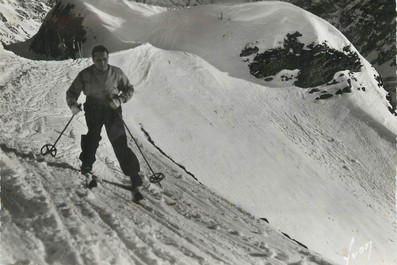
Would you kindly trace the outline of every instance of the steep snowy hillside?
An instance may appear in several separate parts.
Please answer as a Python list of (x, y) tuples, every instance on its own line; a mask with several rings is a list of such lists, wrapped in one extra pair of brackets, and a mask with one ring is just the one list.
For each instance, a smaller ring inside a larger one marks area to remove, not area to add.
[[(151, 159), (161, 168), (175, 167), (173, 176), (191, 174), (206, 186), (256, 217), (265, 217), (273, 224), (294, 238), (338, 264), (396, 264), (395, 247), (395, 169), (397, 120), (387, 109), (386, 94), (374, 69), (350, 44), (348, 40), (327, 22), (295, 6), (279, 2), (265, 2), (240, 5), (210, 5), (181, 10), (172, 10), (124, 1), (75, 1), (61, 2), (47, 17), (42, 27), (32, 42), (32, 48), (47, 55), (73, 57), (73, 44), (79, 44), (78, 52), (88, 57), (92, 47), (102, 42), (112, 50), (111, 63), (121, 67), (136, 87), (136, 94), (124, 109), (126, 122), (151, 153)], [(89, 64), (89, 60), (43, 63), (25, 60), (26, 70), (14, 72), (30, 74), (30, 67), (48, 67), (46, 71), (58, 76), (43, 81), (58, 80), (51, 91), (33, 90), (34, 96), (27, 95), (28, 112), (19, 113), (16, 120), (11, 118), (20, 101), (14, 93), (15, 87), (29, 87), (31, 78), (21, 85), (11, 70), (5, 75), (7, 94), (3, 112), (8, 132), (3, 132), (4, 152), (27, 157), (31, 150), (36, 151), (41, 147), (36, 138), (48, 133), (48, 128), (61, 127), (59, 116), (68, 113), (63, 99), (65, 90), (80, 69)], [(78, 157), (78, 135), (83, 133), (81, 116), (78, 124), (68, 133), (69, 137), (63, 148), (69, 151), (62, 162)], [(104, 175), (115, 172), (106, 157), (113, 157), (110, 146), (103, 142), (101, 151), (104, 155), (96, 170)], [(250, 263), (290, 264), (321, 261), (311, 258), (296, 262), (293, 257), (283, 261), (267, 260), (268, 255), (253, 254), (263, 259), (254, 261), (245, 255), (244, 261)], [(47, 109), (42, 112), (49, 115), (51, 104), (56, 108), (53, 118), (40, 119), (33, 110), (39, 109), (40, 97)], [(67, 21), (71, 27), (59, 27), (58, 21)], [(166, 188), (171, 189), (179, 182), (171, 180)], [(147, 144), (146, 136), (157, 148)], [(167, 162), (157, 152), (165, 154), (168, 158)], [(73, 71), (58, 67), (65, 64)], [(153, 202), (150, 207), (161, 207)], [(242, 264), (236, 261), (232, 259), (229, 263)], [(105, 190), (105, 196), (114, 196)], [(62, 75), (64, 84), (58, 83)], [(72, 160), (71, 164), (76, 167), (77, 162)], [(108, 205), (120, 203), (111, 201)]]
[[(134, 115), (129, 122), (141, 123), (158, 147), (175, 161), (182, 165), (205, 185), (214, 188), (229, 200), (238, 204), (256, 216), (266, 216), (289, 234), (313, 249), (340, 263), (352, 238), (361, 243), (373, 242), (377, 247), (373, 249), (370, 261), (360, 260), (356, 264), (387, 264), (395, 261), (393, 238), (387, 235), (396, 233), (394, 203), (394, 159), (396, 152), (393, 142), (395, 135), (382, 130), (380, 124), (368, 125), (362, 121), (364, 112), (351, 107), (345, 99), (336, 99), (316, 104), (314, 97), (296, 87), (268, 88), (239, 79), (232, 78), (201, 60), (185, 63), (185, 56), (171, 57), (167, 53), (151, 51), (138, 59), (139, 67), (135, 68), (130, 62), (136, 60), (131, 56), (121, 55), (117, 63), (130, 71), (140, 90), (128, 109)], [(181, 70), (191, 66), (196, 70), (190, 74), (181, 74)], [(156, 57), (156, 63), (145, 61)], [(378, 133), (372, 126), (378, 127)]]
[[(95, 172), (104, 177), (104, 183), (91, 193), (83, 187), (84, 180), (78, 171), (79, 135), (85, 132), (84, 116), (78, 114), (57, 145), (58, 153), (56, 158), (44, 158), (38, 155), (43, 144), (53, 142), (69, 119), (70, 113), (64, 102), (65, 91), (79, 70), (90, 64), (90, 60), (55, 62), (43, 62), (30, 61), (0, 50), (1, 89), (0, 116), (2, 123), (0, 132), (1, 208), (1, 264), (60, 264), (65, 265), (114, 264), (119, 265), (144, 264), (299, 264), (328, 265), (332, 263), (290, 239), (272, 226), (225, 200), (195, 180), (150, 144), (131, 111), (137, 104), (132, 102), (124, 113), (131, 129), (155, 169), (164, 173), (167, 179), (162, 182), (163, 189), (151, 184), (145, 190), (146, 199), (141, 206), (131, 203), (131, 193), (125, 190), (129, 183), (120, 171), (108, 141), (102, 141), (97, 156)], [(129, 51), (114, 57), (119, 60), (123, 57), (133, 58), (135, 62), (149, 53), (162, 53), (153, 47), (148, 46)], [(171, 60), (183, 57), (189, 62), (188, 55), (175, 53), (169, 55)], [(181, 75), (194, 72), (194, 65), (180, 71)], [(158, 64), (156, 58), (147, 58), (149, 63)], [(146, 94), (142, 85), (137, 95)], [(148, 173), (147, 167), (143, 164), (144, 172)], [(140, 67), (136, 62), (132, 67)]]
[(49, 11), (56, 1), (52, 0), (39, 1), (23, 0), (2, 0), (0, 4), (0, 41), (5, 44), (14, 43), (24, 41), (30, 38), (35, 34), (36, 34), (41, 24), (44, 17)]

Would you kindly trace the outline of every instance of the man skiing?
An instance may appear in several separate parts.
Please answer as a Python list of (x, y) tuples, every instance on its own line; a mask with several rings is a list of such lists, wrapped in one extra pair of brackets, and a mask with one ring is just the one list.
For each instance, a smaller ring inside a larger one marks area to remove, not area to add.
[(142, 180), (138, 173), (140, 170), (139, 162), (136, 156), (128, 146), (124, 125), (121, 115), (121, 104), (126, 102), (133, 96), (134, 88), (124, 73), (120, 68), (108, 64), (109, 53), (106, 47), (102, 46), (95, 46), (92, 51), (92, 55), (93, 65), (82, 70), (77, 76), (69, 88), (66, 93), (66, 101), (74, 116), (81, 110), (77, 102), (78, 98), (82, 91), (86, 96), (86, 101), (84, 104), (85, 118), (88, 129), (88, 133), (81, 136), (81, 152), (79, 158), (82, 162), (81, 173), (85, 175), (91, 172), (95, 160), (95, 155), (101, 139), (101, 130), (104, 124), (109, 139), (111, 143), (122, 170), (124, 174), (130, 177), (132, 185), (133, 198), (135, 202), (144, 199), (138, 188), (142, 185)]

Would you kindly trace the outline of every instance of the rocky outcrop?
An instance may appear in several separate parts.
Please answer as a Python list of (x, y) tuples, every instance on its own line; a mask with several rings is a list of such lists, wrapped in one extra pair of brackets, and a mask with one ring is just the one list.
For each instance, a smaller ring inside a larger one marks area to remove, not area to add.
[(260, 53), (256, 46), (252, 47), (248, 46), (244, 48), (240, 55), (241, 57), (254, 56), (253, 60), (249, 65), (250, 73), (257, 78), (266, 80), (271, 80), (271, 76), (275, 75), (285, 69), (292, 70), (299, 69), (294, 85), (304, 88), (306, 88), (324, 85), (331, 81), (335, 73), (342, 71), (359, 72), (361, 67), (360, 60), (358, 54), (350, 50), (348, 45), (341, 51), (331, 48), (326, 43), (318, 44), (311, 43), (305, 47), (304, 43), (299, 42), (298, 37), (303, 35), (298, 32), (291, 34), (287, 34), (282, 47), (270, 49)]
[(31, 50), (38, 54), (45, 55), (51, 58), (58, 58), (62, 59), (71, 58), (75, 59), (76, 58), (81, 57), (81, 48), (86, 39), (85, 37), (86, 31), (83, 26), (83, 17), (77, 16), (70, 11), (74, 8), (74, 4), (63, 5), (59, 2), (48, 15), (45, 21), (45, 25), (42, 26), (39, 31), (34, 37), (30, 46)]
[[(397, 54), (395, 41), (396, 33), (396, 2), (393, 0), (354, 0), (350, 1), (342, 0), (319, 0), (315, 1), (299, 0), (280, 0), (291, 3), (304, 9), (328, 21), (346, 36), (354, 46), (375, 68), (382, 78), (383, 86), (389, 93), (388, 99), (395, 111), (396, 105), (396, 60), (395, 55)], [(222, 0), (135, 0), (138, 2), (170, 7), (183, 7), (206, 4), (212, 4), (220, 2), (231, 2), (235, 3), (250, 2), (255, 2), (255, 0), (226, 1)]]
[(317, 1), (295, 0), (282, 0), (298, 6), (326, 20), (342, 32), (362, 55), (371, 63), (380, 75), (385, 89), (389, 92), (388, 100), (392, 104), (394, 113), (396, 107), (396, 44), (396, 2), (393, 0), (381, 0), (377, 1), (367, 0), (356, 0), (352, 1), (338, 0), (321, 0)]

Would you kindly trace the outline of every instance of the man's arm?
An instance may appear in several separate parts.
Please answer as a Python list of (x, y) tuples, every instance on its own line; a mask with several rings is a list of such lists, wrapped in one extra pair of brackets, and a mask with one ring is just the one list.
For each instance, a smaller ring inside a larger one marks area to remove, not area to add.
[(70, 108), (73, 106), (78, 106), (77, 101), (84, 87), (84, 82), (82, 77), (82, 73), (80, 72), (70, 86), (66, 93), (66, 98), (67, 104)]
[(129, 81), (129, 80), (122, 70), (120, 72), (120, 79), (118, 85), (118, 89), (123, 92), (119, 95), (119, 97), (123, 103), (126, 103), (132, 96), (134, 92), (134, 88), (132, 84)]

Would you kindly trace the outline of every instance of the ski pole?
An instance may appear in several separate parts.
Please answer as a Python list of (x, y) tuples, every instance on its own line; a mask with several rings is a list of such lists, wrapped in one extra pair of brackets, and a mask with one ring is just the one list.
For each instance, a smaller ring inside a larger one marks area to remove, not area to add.
[(150, 182), (153, 183), (158, 183), (161, 187), (160, 181), (162, 181), (165, 177), (165, 176), (162, 172), (156, 173), (155, 174), (151, 166), (137, 142), (133, 136), (131, 132), (123, 119), (120, 113), (116, 110), (124, 126), (127, 130), (141, 154), (148, 166), (152, 174), (153, 175), (149, 177)]
[[(56, 156), (57, 152), (57, 150), (55, 146), (67, 128), (73, 119), (75, 115), (72, 115), (72, 116), (61, 133), (53, 145), (49, 144), (45, 144), (41, 149), (41, 154), (44, 156), (48, 154), (50, 154), (54, 157)], [(78, 106), (81, 111), (81, 104), (78, 105)]]

